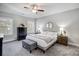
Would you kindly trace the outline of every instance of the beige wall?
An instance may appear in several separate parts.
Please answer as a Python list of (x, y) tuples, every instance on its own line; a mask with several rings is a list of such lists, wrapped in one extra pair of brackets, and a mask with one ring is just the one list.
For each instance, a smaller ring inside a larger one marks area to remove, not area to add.
[(9, 18), (13, 20), (13, 34), (11, 35), (5, 35), (5, 40), (15, 40), (17, 37), (17, 28), (22, 22), (27, 28), (27, 32), (30, 33), (34, 33), (35, 30), (34, 19), (26, 17), (24, 17), (19, 15), (9, 14), (11, 13), (0, 12), (0, 17), (2, 17), (6, 18), (4, 19)]
[[(51, 21), (55, 24), (57, 25), (54, 25), (54, 29), (57, 30), (58, 30), (58, 27), (56, 26), (62, 26), (60, 25), (64, 26), (64, 28), (66, 31), (69, 38), (68, 42), (69, 40), (69, 44), (70, 44), (74, 45), (79, 46), (79, 9), (72, 9), (74, 10), (67, 11), (60, 13), (52, 15), (51, 15), (37, 19), (36, 27), (37, 26), (36, 28), (40, 27), (39, 26), (39, 24), (42, 28), (44, 24), (50, 21)], [(2, 16), (7, 17), (8, 17), (12, 19), (13, 19), (13, 35), (5, 36), (8, 38), (12, 37), (10, 38), (14, 37), (16, 40), (16, 35), (17, 31), (16, 33), (17, 28), (15, 27), (19, 26), (20, 23), (24, 23), (25, 25), (26, 26), (31, 28), (28, 28), (28, 33), (34, 33), (35, 31), (35, 25), (34, 21), (35, 23), (34, 19), (30, 18), (17, 15), (15, 15), (7, 13), (0, 12), (0, 17), (4, 17)]]
[(74, 45), (79, 46), (79, 9), (72, 9), (74, 10), (67, 11), (60, 13), (52, 15), (51, 15), (44, 17), (38, 19), (38, 21), (37, 28), (39, 24), (40, 25), (43, 24), (43, 26), (45, 22), (51, 21), (58, 25), (59, 27), (62, 26), (63, 26), (66, 31), (69, 38), (69, 44), (70, 44)]

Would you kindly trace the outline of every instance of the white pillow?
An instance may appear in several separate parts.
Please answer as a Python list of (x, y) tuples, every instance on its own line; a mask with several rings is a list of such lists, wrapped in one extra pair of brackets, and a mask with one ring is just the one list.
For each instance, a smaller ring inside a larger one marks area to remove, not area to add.
[(46, 31), (41, 34), (49, 36), (57, 35), (57, 32), (52, 32)]

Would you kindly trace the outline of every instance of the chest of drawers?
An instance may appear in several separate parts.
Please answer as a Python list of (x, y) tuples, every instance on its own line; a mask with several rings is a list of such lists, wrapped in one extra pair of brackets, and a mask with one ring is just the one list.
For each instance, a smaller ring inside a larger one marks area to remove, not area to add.
[(68, 37), (66, 36), (57, 36), (57, 43), (62, 44), (67, 46), (68, 44)]

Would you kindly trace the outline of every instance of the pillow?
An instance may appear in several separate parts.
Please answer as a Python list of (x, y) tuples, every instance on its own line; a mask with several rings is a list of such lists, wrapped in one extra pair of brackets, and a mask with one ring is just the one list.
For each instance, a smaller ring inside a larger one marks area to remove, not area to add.
[(49, 33), (45, 32), (42, 32), (43, 35), (47, 35)]
[(57, 32), (52, 32), (46, 31), (41, 34), (49, 36), (57, 35)]

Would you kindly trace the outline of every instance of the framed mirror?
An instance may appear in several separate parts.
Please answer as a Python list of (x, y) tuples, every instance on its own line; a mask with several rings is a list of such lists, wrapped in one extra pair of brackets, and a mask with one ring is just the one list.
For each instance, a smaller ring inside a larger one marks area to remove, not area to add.
[(47, 22), (44, 24), (43, 31), (53, 31), (54, 25), (54, 23), (50, 21), (48, 22)]
[(51, 29), (52, 29), (54, 25), (53, 22), (47, 22), (46, 24), (46, 28)]

